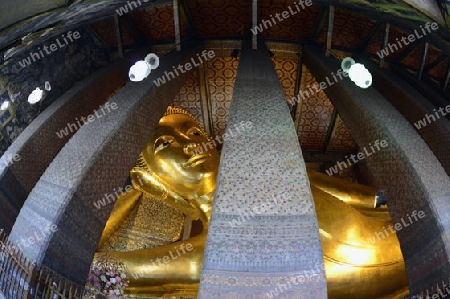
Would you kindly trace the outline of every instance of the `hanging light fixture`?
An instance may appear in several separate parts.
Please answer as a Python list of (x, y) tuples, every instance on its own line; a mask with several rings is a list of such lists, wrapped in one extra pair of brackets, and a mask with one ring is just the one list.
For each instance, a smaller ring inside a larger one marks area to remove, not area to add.
[(1, 104), (0, 109), (2, 111), (4, 111), (8, 109), (10, 103), (9, 100), (6, 100)]
[(28, 98), (28, 102), (31, 104), (34, 104), (40, 101), (46, 94), (45, 90), (46, 91), (50, 91), (51, 90), (51, 86), (49, 82), (47, 80), (44, 85), (44, 90), (41, 90), (40, 87), (36, 87), (36, 89), (32, 91)]
[(156, 54), (152, 53), (151, 53), (146, 56), (144, 60), (140, 60), (138, 61), (130, 68), (129, 73), (129, 77), (131, 81), (141, 81), (147, 77), (150, 73), (152, 69), (156, 69), (159, 65), (159, 58)]
[(348, 74), (350, 78), (358, 87), (363, 88), (367, 88), (371, 86), (372, 84), (372, 76), (371, 74), (363, 64), (357, 63), (350, 57), (345, 57), (347, 58), (344, 58), (341, 64), (342, 70)]

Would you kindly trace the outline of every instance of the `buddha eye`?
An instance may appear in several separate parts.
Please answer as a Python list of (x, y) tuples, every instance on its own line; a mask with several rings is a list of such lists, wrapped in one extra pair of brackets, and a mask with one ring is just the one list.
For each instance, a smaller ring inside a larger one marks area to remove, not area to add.
[(163, 149), (167, 147), (174, 141), (172, 137), (168, 136), (162, 136), (156, 140), (155, 145), (155, 152), (158, 152)]
[(202, 135), (201, 131), (197, 128), (192, 128), (188, 130), (187, 135), (194, 136), (200, 136)]

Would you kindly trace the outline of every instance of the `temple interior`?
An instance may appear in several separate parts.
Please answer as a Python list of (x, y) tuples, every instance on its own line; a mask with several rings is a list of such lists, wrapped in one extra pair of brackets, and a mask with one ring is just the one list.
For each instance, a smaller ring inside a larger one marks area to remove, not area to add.
[(3, 0), (0, 5), (0, 299), (31, 298), (320, 298), (394, 299), (444, 298), (450, 294), (450, 204), (450, 3), (444, 0), (305, 0), (158, 0), (24, 1), (18, 4)]

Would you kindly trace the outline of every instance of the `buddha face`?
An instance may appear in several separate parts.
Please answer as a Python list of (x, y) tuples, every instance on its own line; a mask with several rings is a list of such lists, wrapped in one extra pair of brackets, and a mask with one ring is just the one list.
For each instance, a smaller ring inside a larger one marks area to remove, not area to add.
[(170, 114), (165, 116), (161, 119), (152, 136), (148, 142), (143, 152), (143, 156), (150, 171), (162, 182), (173, 191), (186, 198), (193, 198), (197, 195), (200, 196), (214, 191), (219, 162), (219, 154), (215, 148), (200, 153), (196, 150), (207, 144), (209, 141), (203, 130), (190, 116), (182, 114)]

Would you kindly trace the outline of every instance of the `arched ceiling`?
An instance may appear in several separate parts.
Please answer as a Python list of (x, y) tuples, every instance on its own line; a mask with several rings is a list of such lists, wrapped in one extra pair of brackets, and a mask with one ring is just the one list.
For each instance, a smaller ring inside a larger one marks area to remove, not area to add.
[[(143, 0), (129, 1), (82, 0), (76, 1), (51, 0), (42, 2), (24, 0), (19, 7), (11, 0), (5, 0), (0, 2), (0, 11), (6, 12), (0, 21), (0, 60), (7, 60), (28, 50), (46, 40), (83, 25), (114, 57), (118, 50), (125, 51), (142, 46), (152, 47), (152, 52), (161, 53), (173, 46), (177, 37), (175, 27), (179, 23), (181, 46), (188, 40), (203, 41), (206, 48), (215, 49), (217, 58), (206, 65), (206, 77), (199, 79), (196, 74), (190, 77), (173, 104), (185, 108), (202, 120), (201, 111), (202, 94), (207, 93), (212, 107), (211, 116), (213, 122), (211, 130), (215, 135), (224, 134), (239, 58), (231, 57), (232, 50), (240, 48), (241, 40), (251, 38), (252, 15), (255, 11), (251, 1), (237, 0), (179, 0), (179, 20), (174, 13), (174, 2), (165, 0), (147, 1)], [(443, 0), (340, 0), (312, 0), (312, 5), (258, 33), (258, 39), (264, 39), (273, 54), (272, 60), (276, 69), (287, 100), (307, 86), (318, 84), (307, 69), (301, 66), (301, 44), (318, 44), (340, 59), (349, 55), (364, 55), (379, 61), (377, 53), (388, 43), (396, 44), (396, 39), (406, 36), (427, 22), (438, 22), (439, 28), (417, 41), (394, 52), (385, 59), (385, 65), (399, 67), (415, 75), (423, 72), (422, 79), (445, 92), (450, 80), (450, 2)], [(290, 107), (298, 132), (299, 140), (303, 150), (318, 153), (338, 152), (343, 154), (355, 151), (355, 144), (342, 121), (324, 92), (322, 91), (306, 98), (298, 104)], [(295, 6), (294, 1), (286, 0), (256, 0), (258, 24), (263, 20), (270, 20), (274, 15)]]

